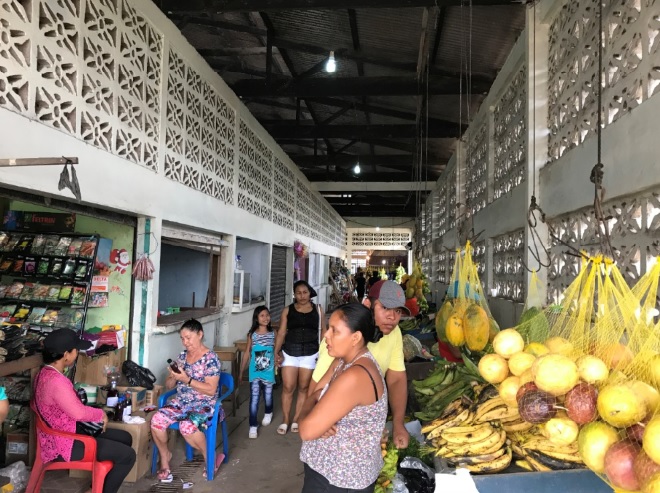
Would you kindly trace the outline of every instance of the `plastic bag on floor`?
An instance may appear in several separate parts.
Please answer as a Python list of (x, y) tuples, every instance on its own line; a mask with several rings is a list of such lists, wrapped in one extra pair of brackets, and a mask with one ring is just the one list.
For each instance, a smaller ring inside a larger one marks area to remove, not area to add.
[(18, 461), (4, 468), (0, 469), (0, 475), (9, 478), (16, 492), (24, 491), (27, 486), (29, 475), (27, 468), (24, 462)]
[(435, 490), (435, 472), (423, 463), (420, 459), (411, 457), (406, 457), (399, 466), (398, 472), (397, 476), (401, 475), (405, 484), (406, 490), (395, 490), (399, 493), (433, 493)]

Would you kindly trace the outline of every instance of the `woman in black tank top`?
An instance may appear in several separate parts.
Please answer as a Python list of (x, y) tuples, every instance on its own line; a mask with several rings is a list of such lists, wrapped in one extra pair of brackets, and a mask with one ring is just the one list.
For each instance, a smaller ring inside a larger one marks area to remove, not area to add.
[(278, 364), (282, 364), (282, 380), (283, 384), (282, 399), (283, 421), (277, 430), (279, 434), (285, 434), (288, 430), (293, 394), (297, 390), (296, 408), (291, 425), (291, 431), (298, 432), (297, 420), (304, 403), (318, 354), (320, 339), (323, 335), (325, 326), (323, 312), (320, 306), (311, 302), (311, 298), (317, 296), (314, 290), (306, 281), (299, 281), (294, 284), (294, 302), (283, 310), (275, 344), (276, 359)]

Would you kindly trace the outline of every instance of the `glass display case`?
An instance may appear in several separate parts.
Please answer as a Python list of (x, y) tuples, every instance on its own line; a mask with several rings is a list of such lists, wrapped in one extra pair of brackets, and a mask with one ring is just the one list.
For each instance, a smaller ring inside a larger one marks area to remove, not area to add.
[(242, 270), (236, 270), (234, 273), (233, 300), (233, 307), (236, 309), (241, 310), (245, 307), (250, 305), (251, 299), (251, 274)]

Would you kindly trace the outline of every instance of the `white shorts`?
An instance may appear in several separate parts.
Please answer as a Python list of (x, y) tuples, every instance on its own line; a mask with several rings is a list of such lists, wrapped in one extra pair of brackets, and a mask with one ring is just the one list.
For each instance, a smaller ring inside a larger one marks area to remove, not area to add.
[(303, 368), (305, 369), (314, 370), (317, 362), (319, 353), (318, 352), (314, 354), (309, 356), (305, 356), (297, 357), (288, 355), (285, 351), (282, 350), (283, 358), (282, 367), (287, 367), (285, 366)]

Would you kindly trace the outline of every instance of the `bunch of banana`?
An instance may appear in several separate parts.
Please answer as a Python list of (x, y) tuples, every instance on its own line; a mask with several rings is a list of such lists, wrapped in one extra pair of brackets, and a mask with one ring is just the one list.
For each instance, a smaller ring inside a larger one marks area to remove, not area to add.
[(506, 432), (490, 423), (479, 423), (470, 425), (448, 428), (440, 434), (441, 439), (447, 442), (437, 449), (436, 455), (443, 457), (451, 464), (457, 467), (464, 467), (475, 473), (494, 473), (504, 470), (510, 465), (512, 458), (512, 450), (507, 445)]
[(504, 402), (501, 397), (497, 396), (486, 401), (479, 405), (475, 413), (474, 422), (480, 423), (496, 421), (500, 423), (505, 432), (510, 433), (521, 432), (529, 430), (534, 426), (530, 423), (526, 422), (521, 418), (517, 408), (510, 408)]
[(576, 442), (568, 445), (559, 445), (552, 442), (547, 438), (537, 433), (537, 429), (535, 428), (529, 433), (517, 433), (511, 437), (512, 448), (514, 453), (522, 459), (515, 464), (528, 470), (541, 471), (563, 470), (583, 468), (584, 464), (578, 452), (578, 447)]

